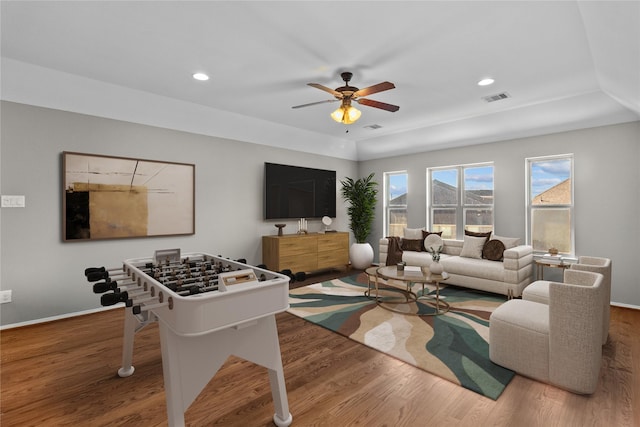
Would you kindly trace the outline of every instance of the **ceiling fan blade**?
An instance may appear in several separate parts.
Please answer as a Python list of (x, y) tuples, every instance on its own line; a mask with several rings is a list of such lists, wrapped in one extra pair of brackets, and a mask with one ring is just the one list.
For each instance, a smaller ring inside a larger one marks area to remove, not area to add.
[(395, 85), (392, 83), (387, 81), (365, 88), (361, 89), (357, 91), (352, 95), (355, 97), (361, 97), (388, 90), (395, 88)]
[(395, 105), (385, 103), (373, 100), (367, 99), (357, 99), (356, 102), (363, 105), (376, 108), (382, 109), (387, 111), (394, 112), (398, 111), (400, 107)]
[(342, 98), (343, 97), (342, 93), (336, 91), (325, 86), (315, 83), (308, 83), (309, 86), (325, 91), (329, 93), (338, 98)]
[(295, 106), (291, 107), (294, 109), (306, 107), (321, 104), (326, 103), (330, 103), (340, 101), (337, 99), (331, 99), (333, 100), (328, 100), (310, 103)]

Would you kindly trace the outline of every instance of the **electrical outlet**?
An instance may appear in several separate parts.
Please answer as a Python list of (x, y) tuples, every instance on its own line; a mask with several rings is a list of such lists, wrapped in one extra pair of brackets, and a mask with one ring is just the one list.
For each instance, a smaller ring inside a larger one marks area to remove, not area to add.
[(2, 290), (4, 291), (0, 291), (0, 304), (9, 303), (12, 301), (12, 290)]

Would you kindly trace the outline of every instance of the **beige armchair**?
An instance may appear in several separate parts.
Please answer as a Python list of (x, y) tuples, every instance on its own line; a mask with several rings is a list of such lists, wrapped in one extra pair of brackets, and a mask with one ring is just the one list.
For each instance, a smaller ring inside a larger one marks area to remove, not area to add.
[[(581, 256), (578, 261), (570, 266), (570, 270), (588, 271), (603, 274), (603, 299), (602, 303), (603, 311), (602, 345), (606, 344), (608, 338), (610, 319), (611, 281), (612, 267), (612, 263), (610, 259), (597, 257)], [(524, 289), (521, 297), (526, 300), (548, 304), (549, 296), (549, 281), (540, 280), (531, 284)]]
[(548, 304), (518, 299), (510, 300), (498, 307), (490, 317), (490, 359), (497, 364), (539, 381), (547, 382), (575, 393), (590, 394), (594, 392), (597, 386), (602, 359), (602, 302), (604, 290), (602, 274), (575, 270), (566, 270), (565, 275), (565, 283), (550, 282)]

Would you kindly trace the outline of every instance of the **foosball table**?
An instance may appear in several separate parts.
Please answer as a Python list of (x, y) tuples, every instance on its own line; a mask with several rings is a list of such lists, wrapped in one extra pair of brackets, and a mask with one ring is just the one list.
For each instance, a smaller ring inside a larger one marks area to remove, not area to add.
[(124, 303), (126, 307), (124, 324), (122, 366), (118, 371), (119, 377), (127, 377), (133, 374), (134, 334), (151, 323), (158, 322), (160, 335), (163, 371), (169, 427), (184, 426), (184, 413), (231, 354), (267, 368), (275, 410), (273, 421), (278, 427), (289, 426), (293, 420), (289, 410), (279, 344), (275, 315), (288, 309), (289, 276), (250, 266), (243, 260), (234, 261), (204, 253), (181, 254), (179, 249), (155, 251), (154, 257), (123, 260), (123, 268), (86, 268), (85, 274), (95, 293), (101, 294), (101, 303), (105, 306)]

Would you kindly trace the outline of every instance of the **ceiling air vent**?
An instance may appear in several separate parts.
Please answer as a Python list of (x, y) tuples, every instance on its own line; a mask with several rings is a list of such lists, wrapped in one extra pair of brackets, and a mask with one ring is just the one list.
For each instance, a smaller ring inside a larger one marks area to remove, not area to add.
[(364, 126), (364, 128), (368, 128), (374, 130), (376, 130), (382, 128), (382, 126), (377, 124), (374, 124), (370, 125)]
[(482, 97), (482, 99), (489, 103), (509, 98), (511, 97), (508, 93), (504, 92), (484, 97)]

